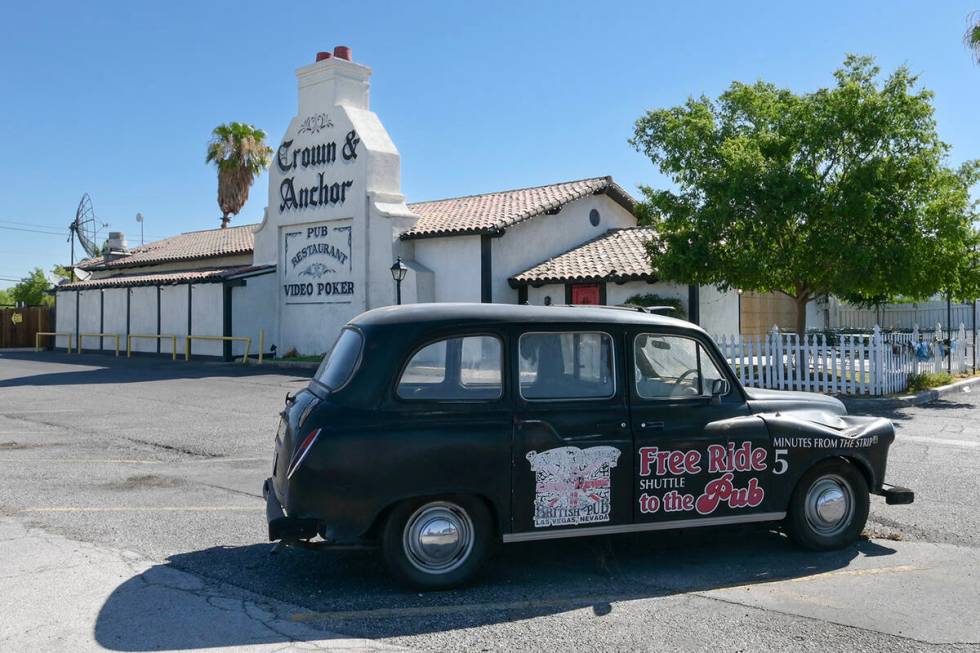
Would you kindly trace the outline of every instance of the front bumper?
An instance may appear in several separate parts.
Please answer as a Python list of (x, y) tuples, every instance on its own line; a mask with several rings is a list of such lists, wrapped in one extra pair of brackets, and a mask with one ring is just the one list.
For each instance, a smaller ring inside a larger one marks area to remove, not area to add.
[(886, 504), (895, 505), (910, 504), (914, 502), (914, 492), (910, 489), (898, 486), (894, 486), (889, 484), (883, 484), (879, 494), (885, 498)]
[(286, 515), (275, 493), (272, 478), (267, 478), (263, 484), (263, 495), (266, 501), (266, 514), (270, 541), (310, 539), (316, 536), (318, 531), (318, 523), (314, 519), (291, 517)]

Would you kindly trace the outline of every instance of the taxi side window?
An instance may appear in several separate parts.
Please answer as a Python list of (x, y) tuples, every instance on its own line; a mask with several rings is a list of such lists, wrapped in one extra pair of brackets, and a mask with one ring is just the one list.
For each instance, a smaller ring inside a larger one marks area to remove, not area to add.
[(615, 394), (612, 339), (608, 334), (593, 332), (565, 332), (561, 333), (523, 333), (519, 339), (520, 361), (520, 391), (523, 398), (534, 400), (589, 399), (609, 398)]
[(403, 399), (456, 401), (499, 399), (502, 394), (502, 352), (501, 341), (493, 336), (468, 336), (441, 340), (429, 344), (415, 353), (404, 369), (397, 387), (397, 395)]
[(634, 363), (637, 395), (649, 399), (677, 399), (710, 396), (713, 380), (725, 378), (701, 344), (690, 338), (649, 334), (639, 334), (634, 341)]

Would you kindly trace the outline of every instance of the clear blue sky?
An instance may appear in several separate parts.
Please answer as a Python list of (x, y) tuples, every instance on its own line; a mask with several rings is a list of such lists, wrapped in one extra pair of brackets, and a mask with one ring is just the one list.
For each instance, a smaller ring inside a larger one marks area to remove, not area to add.
[[(651, 164), (627, 145), (633, 121), (647, 109), (681, 104), (689, 95), (718, 95), (731, 81), (765, 79), (801, 92), (829, 85), (846, 52), (875, 55), (885, 72), (905, 63), (934, 92), (940, 135), (953, 146), (951, 163), (980, 156), (980, 72), (961, 43), (967, 16), (980, 2), (690, 3), (640, 2), (318, 2), (302, 3), (197, 2), (6, 3), (0, 34), (0, 202), (0, 238), (0, 288), (34, 267), (68, 261), (67, 228), (82, 192), (90, 192), (99, 218), (138, 243), (137, 211), (145, 214), (147, 240), (218, 225), (215, 172), (203, 163), (206, 140), (215, 124), (232, 120), (252, 122), (268, 131), (270, 144), (277, 144), (296, 109), (294, 69), (313, 61), (315, 51), (349, 44), (356, 60), (373, 68), (372, 104), (402, 154), (403, 193), (417, 201), (610, 174), (632, 192), (638, 183), (665, 184)], [(236, 223), (259, 222), (267, 199), (267, 178), (260, 178)], [(9, 226), (55, 231), (58, 235), (9, 230)]]

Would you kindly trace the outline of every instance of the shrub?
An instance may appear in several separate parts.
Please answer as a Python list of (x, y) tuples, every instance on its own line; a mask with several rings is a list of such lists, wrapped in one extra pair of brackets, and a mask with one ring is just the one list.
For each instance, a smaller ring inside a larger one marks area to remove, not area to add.
[(643, 307), (660, 306), (670, 306), (672, 310), (663, 314), (680, 319), (686, 319), (687, 315), (683, 301), (679, 299), (665, 297), (650, 293), (633, 295), (626, 299), (625, 304), (630, 305)]
[(910, 374), (908, 377), (908, 390), (912, 392), (917, 392), (949, 384), (954, 381), (954, 377), (948, 373), (944, 372), (932, 373)]

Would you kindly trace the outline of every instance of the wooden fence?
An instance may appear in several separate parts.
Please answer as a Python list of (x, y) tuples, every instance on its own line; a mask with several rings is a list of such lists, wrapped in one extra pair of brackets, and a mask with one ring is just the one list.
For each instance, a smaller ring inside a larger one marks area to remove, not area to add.
[(911, 333), (884, 333), (876, 326), (869, 334), (808, 334), (801, 338), (797, 333), (783, 333), (777, 328), (762, 336), (720, 336), (716, 341), (737, 376), (744, 386), (778, 389), (810, 391), (832, 394), (877, 396), (901, 392), (908, 389), (908, 375), (951, 370), (953, 374), (969, 371), (973, 361), (967, 357), (968, 342), (964, 324), (948, 341), (942, 338), (942, 327), (938, 324), (934, 334), (922, 335), (917, 328)]
[(10, 348), (35, 347), (35, 334), (40, 331), (51, 331), (54, 324), (53, 309), (49, 307), (27, 307), (23, 308), (0, 308), (0, 348)]

